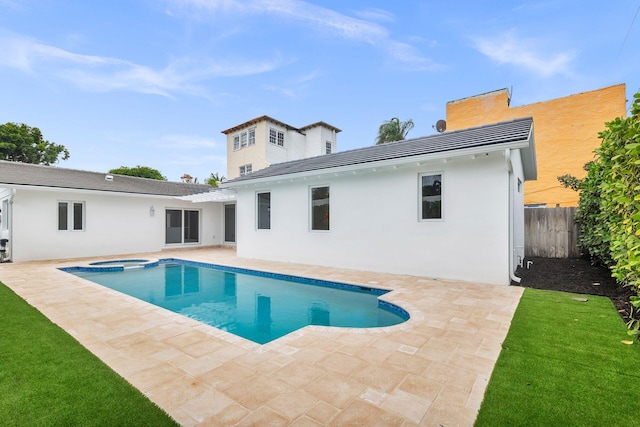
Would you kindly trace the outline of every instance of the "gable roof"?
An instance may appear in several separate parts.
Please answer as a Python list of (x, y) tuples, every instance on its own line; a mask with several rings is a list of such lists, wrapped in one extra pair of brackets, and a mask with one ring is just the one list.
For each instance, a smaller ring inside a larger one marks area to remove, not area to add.
[[(123, 193), (168, 196), (182, 196), (196, 194), (209, 191), (212, 187), (202, 184), (188, 184), (180, 182), (173, 182), (111, 174), (70, 169), (57, 167), (5, 161), (0, 161), (0, 187), (34, 187), (68, 189), (88, 190)], [(112, 176), (113, 180), (107, 180), (106, 176)]]
[(533, 138), (533, 121), (530, 117), (473, 128), (357, 149), (293, 161), (275, 164), (268, 167), (234, 179), (222, 185), (224, 187), (247, 181), (339, 168), (352, 168), (358, 165), (372, 166), (377, 163), (385, 161), (402, 161), (413, 160), (417, 157), (434, 158), (444, 158), (483, 152), (503, 150), (507, 148), (522, 149), (522, 155), (525, 179), (535, 179), (537, 175), (534, 143)]
[(222, 131), (220, 132), (224, 134), (229, 134), (254, 125), (258, 123), (263, 121), (267, 121), (283, 127), (288, 130), (303, 133), (308, 129), (320, 126), (327, 128), (338, 133), (342, 131), (334, 126), (322, 121), (319, 121), (300, 128), (296, 128), (290, 125), (285, 123), (266, 115), (264, 115), (259, 117), (252, 119), (243, 123)]

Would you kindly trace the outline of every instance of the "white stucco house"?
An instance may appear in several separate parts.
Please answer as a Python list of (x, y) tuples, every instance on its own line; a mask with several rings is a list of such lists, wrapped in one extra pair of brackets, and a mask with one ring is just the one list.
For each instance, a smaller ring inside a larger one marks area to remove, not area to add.
[(13, 261), (21, 261), (126, 254), (161, 250), (165, 248), (219, 245), (223, 240), (222, 225), (223, 203), (206, 203), (198, 204), (182, 199), (211, 191), (211, 186), (172, 182), (4, 161), (0, 161), (0, 238), (8, 240), (6, 247), (7, 258)]
[(241, 257), (291, 262), (507, 285), (515, 278), (514, 271), (524, 256), (524, 181), (536, 179), (537, 174), (532, 119), (526, 118), (464, 130), (276, 164), (224, 183), (222, 187), (237, 192), (237, 254)]
[[(55, 259), (161, 251), (166, 248), (235, 245), (240, 257), (507, 285), (513, 280), (516, 267), (524, 258), (524, 181), (536, 179), (537, 171), (532, 118), (528, 118), (343, 152), (328, 153), (328, 149), (313, 157), (273, 164), (231, 180), (214, 189), (206, 185), (162, 181), (36, 165), (0, 161), (0, 239), (6, 239), (9, 261)], [(230, 140), (256, 122), (228, 131)], [(336, 129), (322, 123), (312, 127), (338, 133)], [(326, 142), (330, 135), (324, 134), (317, 140)]]

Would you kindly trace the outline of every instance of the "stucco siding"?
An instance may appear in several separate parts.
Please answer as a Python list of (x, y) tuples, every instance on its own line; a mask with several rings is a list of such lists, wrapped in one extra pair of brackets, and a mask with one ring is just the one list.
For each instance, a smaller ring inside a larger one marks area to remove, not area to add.
[[(165, 208), (184, 208), (201, 211), (200, 218), (200, 243), (195, 246), (217, 245), (221, 243), (221, 207), (211, 203), (195, 204), (170, 198), (111, 195), (93, 192), (18, 189), (13, 201), (12, 260), (19, 261), (70, 258), (89, 256), (123, 254), (141, 252), (158, 251), (170, 246), (165, 245)], [(85, 222), (83, 231), (58, 231), (58, 201), (83, 202), (85, 206)], [(152, 205), (154, 209), (154, 216), (150, 212)]]
[[(419, 166), (415, 164), (394, 169), (343, 176), (327, 176), (315, 179), (238, 189), (238, 256), (357, 269), (499, 284), (508, 284), (509, 244), (509, 222), (507, 166), (504, 156), (497, 152), (489, 156), (458, 158), (448, 162), (436, 162)], [(443, 173), (443, 220), (419, 221), (419, 173)], [(330, 185), (330, 232), (310, 231), (309, 187)], [(271, 191), (271, 230), (256, 230), (256, 192)]]

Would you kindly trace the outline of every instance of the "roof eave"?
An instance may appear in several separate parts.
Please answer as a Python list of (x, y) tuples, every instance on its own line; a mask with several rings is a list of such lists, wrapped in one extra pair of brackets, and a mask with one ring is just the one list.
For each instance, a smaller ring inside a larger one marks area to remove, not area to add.
[[(446, 151), (435, 153), (402, 157), (384, 160), (374, 161), (335, 167), (311, 170), (289, 174), (284, 174), (255, 179), (251, 178), (236, 182), (230, 182), (221, 184), (221, 188), (240, 188), (259, 185), (265, 183), (284, 181), (291, 181), (309, 179), (309, 177), (319, 177), (329, 175), (339, 175), (343, 174), (363, 172), (367, 170), (375, 170), (381, 168), (391, 168), (414, 163), (423, 163), (450, 160), (456, 158), (467, 157), (494, 152), (501, 152), (508, 148), (513, 149), (525, 149), (530, 147), (529, 140), (522, 139), (522, 140), (462, 149), (453, 151)], [(529, 138), (532, 138), (531, 133)]]
[(65, 192), (78, 193), (107, 194), (126, 196), (144, 197), (163, 198), (172, 199), (180, 196), (173, 195), (150, 193), (132, 192), (112, 190), (89, 189), (64, 187), (45, 185), (21, 184), (4, 183), (0, 182), (0, 188), (37, 190), (44, 190)]

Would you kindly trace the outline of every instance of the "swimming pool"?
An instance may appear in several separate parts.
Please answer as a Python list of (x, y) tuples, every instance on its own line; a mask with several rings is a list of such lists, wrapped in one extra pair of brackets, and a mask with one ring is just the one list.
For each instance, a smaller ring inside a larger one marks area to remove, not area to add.
[(377, 298), (389, 291), (380, 289), (257, 271), (188, 261), (170, 258), (162, 260), (133, 269), (115, 266), (104, 272), (91, 267), (70, 267), (61, 269), (75, 275), (229, 332), (260, 344), (267, 343), (308, 325), (315, 325), (360, 328), (383, 327), (402, 323), (409, 318), (408, 312), (399, 307)]

